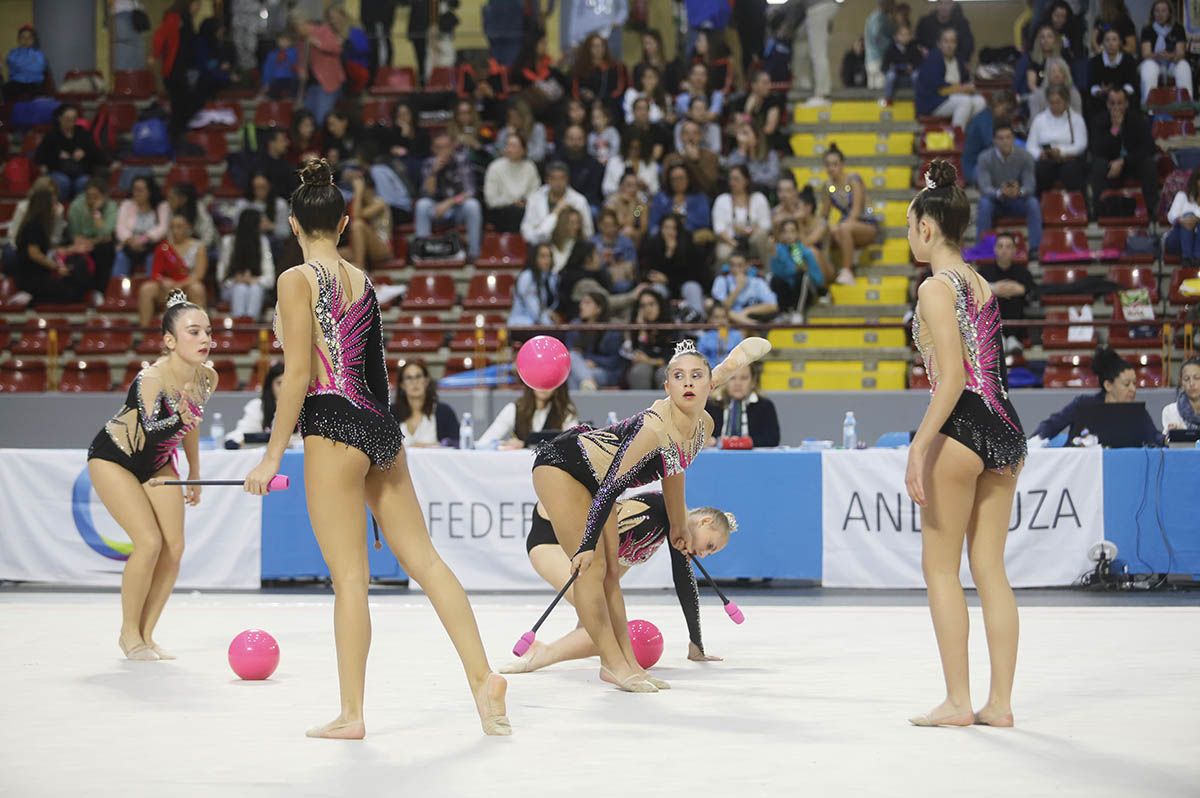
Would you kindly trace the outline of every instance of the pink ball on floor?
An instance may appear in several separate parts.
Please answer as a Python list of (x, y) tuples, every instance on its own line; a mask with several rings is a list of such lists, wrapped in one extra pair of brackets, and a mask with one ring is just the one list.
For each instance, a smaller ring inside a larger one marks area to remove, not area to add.
[(531, 389), (548, 391), (554, 390), (567, 380), (571, 367), (571, 356), (562, 342), (550, 336), (540, 335), (532, 338), (521, 346), (516, 356), (516, 365), (519, 376)]
[(280, 651), (276, 640), (267, 632), (256, 629), (249, 629), (238, 634), (231, 642), (228, 652), (228, 661), (233, 671), (243, 680), (265, 680), (273, 674), (279, 663)]
[(662, 634), (654, 624), (644, 620), (637, 619), (628, 621), (629, 636), (635, 656), (640, 666), (644, 669), (648, 669), (658, 662), (663, 652), (664, 644)]

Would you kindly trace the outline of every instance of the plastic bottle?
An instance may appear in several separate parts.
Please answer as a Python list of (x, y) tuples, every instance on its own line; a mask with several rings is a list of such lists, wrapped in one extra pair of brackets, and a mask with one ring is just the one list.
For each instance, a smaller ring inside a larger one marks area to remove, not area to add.
[(210, 436), (215, 448), (223, 448), (226, 434), (223, 422), (223, 415), (219, 412), (213, 412), (210, 427)]
[(617, 415), (615, 411), (609, 411), (607, 417), (606, 426), (610, 427), (618, 424), (620, 420)]
[(459, 448), (463, 450), (475, 449), (473, 425), (473, 421), (471, 413), (465, 412), (462, 417), (460, 427)]
[(854, 450), (857, 446), (856, 420), (853, 411), (848, 411), (845, 416), (843, 424), (843, 448), (847, 450)]

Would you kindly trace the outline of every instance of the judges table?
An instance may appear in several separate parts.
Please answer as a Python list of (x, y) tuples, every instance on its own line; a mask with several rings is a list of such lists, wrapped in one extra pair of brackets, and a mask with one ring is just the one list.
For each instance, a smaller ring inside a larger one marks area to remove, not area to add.
[[(903, 573), (893, 573), (888, 558), (913, 560), (912, 552), (919, 549), (919, 511), (902, 495), (904, 451), (815, 452), (770, 450), (703, 452), (686, 471), (688, 506), (714, 506), (737, 514), (739, 528), (727, 549), (705, 560), (713, 577), (823, 581), (823, 564), (850, 573), (825, 583), (884, 587), (908, 586), (919, 577), (919, 559)], [(1027, 569), (1018, 550), (1009, 560), (1014, 584), (1067, 584), (1087, 567), (1086, 543), (1104, 538), (1116, 543), (1131, 572), (1200, 573), (1200, 450), (1033, 451), (1020, 484), (1009, 549), (1030, 545)], [(529, 478), (532, 459), (530, 452), (467, 452), (414, 449), (407, 460), (435, 543), (468, 586), (499, 589), (523, 586), (522, 569), (530, 574), (523, 544), (535, 500)], [(328, 575), (307, 519), (302, 452), (288, 451), (281, 468), (292, 480), (292, 489), (265, 498), (262, 513), (262, 575), (264, 580), (322, 578)], [(383, 579), (406, 578), (386, 545), (382, 550), (368, 549), (372, 576)], [(854, 559), (847, 567), (836, 550), (881, 544), (884, 548)], [(856, 534), (867, 543), (844, 543), (841, 536)], [(862, 484), (844, 486), (843, 472)], [(1034, 575), (1057, 565), (1057, 576)], [(1096, 464), (1072, 469), (1063, 465)], [(1173, 563), (1166, 542), (1174, 549)]]

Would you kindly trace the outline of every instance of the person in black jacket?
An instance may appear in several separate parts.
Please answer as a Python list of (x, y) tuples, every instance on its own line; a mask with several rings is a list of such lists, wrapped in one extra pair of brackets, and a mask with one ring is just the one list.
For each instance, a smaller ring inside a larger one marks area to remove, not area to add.
[(1107, 111), (1093, 118), (1089, 135), (1089, 148), (1091, 157), (1090, 182), (1092, 193), (1092, 218), (1103, 215), (1100, 211), (1100, 197), (1105, 188), (1120, 188), (1129, 177), (1139, 181), (1150, 218), (1155, 218), (1157, 199), (1157, 172), (1154, 156), (1155, 148), (1151, 138), (1148, 122), (1140, 111), (1129, 107), (1129, 99), (1124, 91), (1113, 89), (1107, 93)]
[(584, 197), (594, 209), (603, 202), (602, 183), (604, 167), (587, 152), (586, 145), (587, 140), (584, 128), (578, 125), (571, 125), (566, 128), (562, 145), (558, 152), (560, 158), (567, 166), (570, 186)]
[[(981, 278), (988, 282), (993, 294), (997, 299), (1002, 321), (1025, 319), (1027, 307), (1035, 300), (1038, 293), (1036, 282), (1026, 265), (1014, 262), (1017, 250), (1013, 234), (1006, 232), (998, 232), (994, 246), (994, 261), (978, 266), (978, 272)], [(1023, 348), (1028, 339), (1028, 328), (1016, 328), (1005, 337), (1005, 351)]]
[(84, 190), (89, 180), (102, 161), (102, 156), (97, 149), (91, 136), (77, 126), (79, 111), (73, 104), (61, 104), (55, 111), (53, 117), (54, 123), (37, 148), (34, 159), (38, 166), (44, 169), (55, 183), (58, 190), (59, 199), (65, 204), (69, 204), (76, 194)]
[(970, 63), (974, 48), (974, 40), (969, 23), (960, 7), (952, 0), (937, 0), (935, 10), (919, 19), (916, 29), (916, 39), (920, 47), (927, 53), (936, 50), (942, 31), (948, 28), (955, 30), (957, 34), (957, 47), (955, 55), (958, 59)]
[(1114, 30), (1108, 30), (1103, 37), (1103, 49), (1089, 60), (1088, 67), (1088, 95), (1086, 106), (1088, 116), (1105, 113), (1108, 91), (1117, 90), (1124, 92), (1132, 105), (1136, 108), (1138, 101), (1137, 86), (1139, 81), (1137, 64), (1135, 58), (1120, 48), (1120, 35)]
[(391, 414), (400, 421), (403, 429), (405, 445), (411, 447), (442, 447), (448, 441), (457, 441), (459, 432), (458, 419), (452, 407), (438, 400), (436, 386), (424, 361), (419, 358), (406, 362), (399, 371), (396, 397), (391, 407)]
[[(1045, 443), (1064, 430), (1070, 431), (1076, 424), (1077, 417), (1082, 407), (1103, 403), (1128, 403), (1136, 401), (1137, 385), (1135, 368), (1109, 347), (1099, 347), (1093, 357), (1092, 368), (1099, 379), (1101, 387), (1097, 393), (1079, 395), (1064, 408), (1039, 424), (1031, 442), (1035, 446)], [(1142, 441), (1148, 445), (1156, 445), (1159, 439), (1158, 431), (1147, 413), (1142, 431)]]
[(713, 438), (716, 442), (722, 437), (750, 437), (755, 448), (775, 447), (780, 444), (781, 434), (776, 410), (773, 402), (758, 392), (759, 370), (751, 366), (746, 366), (733, 374), (724, 388), (720, 400), (710, 401), (706, 409), (714, 421)]

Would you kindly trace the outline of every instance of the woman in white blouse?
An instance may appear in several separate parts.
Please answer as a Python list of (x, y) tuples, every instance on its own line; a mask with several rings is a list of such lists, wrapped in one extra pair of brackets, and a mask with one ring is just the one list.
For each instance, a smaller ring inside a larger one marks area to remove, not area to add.
[(604, 197), (609, 198), (619, 190), (621, 181), (626, 172), (632, 170), (638, 179), (640, 191), (649, 197), (658, 193), (660, 189), (659, 164), (652, 160), (650, 152), (643, 151), (643, 138), (636, 136), (628, 136), (622, 143), (622, 153), (609, 158), (602, 181), (602, 192)]
[(1185, 190), (1176, 193), (1167, 215), (1171, 228), (1165, 237), (1164, 250), (1170, 254), (1179, 254), (1182, 259), (1182, 267), (1193, 268), (1200, 266), (1200, 231), (1197, 226), (1200, 222), (1200, 169), (1196, 169), (1189, 177)]
[(725, 263), (733, 251), (742, 243), (747, 244), (753, 255), (763, 264), (770, 262), (769, 237), (771, 226), (771, 214), (768, 201), (762, 193), (750, 191), (751, 183), (748, 170), (741, 164), (729, 168), (729, 191), (717, 197), (712, 210), (713, 231), (717, 238), (716, 255), (718, 264)]
[(1084, 155), (1087, 149), (1088, 139), (1087, 127), (1081, 115), (1070, 107), (1070, 94), (1066, 86), (1052, 86), (1047, 89), (1047, 109), (1032, 120), (1026, 147), (1036, 160), (1036, 186), (1039, 195), (1051, 188), (1059, 179), (1068, 190), (1082, 192), (1086, 183), (1087, 171)]
[(639, 87), (628, 87), (623, 96), (623, 107), (626, 125), (631, 124), (635, 121), (633, 107), (637, 98), (644, 97), (649, 101), (649, 121), (653, 124), (673, 121), (674, 116), (670, 101), (662, 84), (661, 75), (657, 68), (647, 65), (642, 72)]
[(405, 445), (410, 447), (431, 448), (443, 446), (445, 442), (456, 441), (459, 433), (457, 416), (450, 406), (437, 400), (436, 384), (432, 380), (427, 366), (422, 359), (407, 361), (399, 371), (396, 397), (391, 408), (392, 415), (400, 421), (403, 429)]
[(522, 395), (517, 401), (506, 404), (489, 427), (477, 441), (477, 447), (482, 448), (495, 444), (501, 449), (519, 449), (525, 446), (531, 433), (569, 429), (578, 424), (577, 411), (570, 397), (567, 385), (566, 382), (553, 391), (535, 390), (526, 386)]

